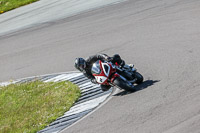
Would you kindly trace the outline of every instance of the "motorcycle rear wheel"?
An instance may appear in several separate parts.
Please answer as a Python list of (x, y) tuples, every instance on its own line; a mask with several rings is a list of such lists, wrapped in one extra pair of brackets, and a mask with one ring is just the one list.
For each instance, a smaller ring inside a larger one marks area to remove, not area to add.
[(118, 86), (118, 87), (127, 91), (136, 91), (134, 87), (135, 86), (130, 86), (128, 83), (119, 77), (117, 78), (113, 81), (114, 85)]

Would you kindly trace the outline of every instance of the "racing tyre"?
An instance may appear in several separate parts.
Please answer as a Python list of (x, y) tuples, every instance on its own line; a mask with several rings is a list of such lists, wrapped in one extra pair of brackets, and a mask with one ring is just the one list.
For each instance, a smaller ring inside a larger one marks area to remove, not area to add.
[(143, 77), (139, 72), (135, 72), (135, 77), (137, 80), (136, 79), (136, 84), (141, 84), (143, 81)]
[(113, 81), (114, 84), (120, 88), (125, 90), (128, 91), (136, 91), (133, 85), (130, 85), (125, 81), (119, 77), (117, 78)]

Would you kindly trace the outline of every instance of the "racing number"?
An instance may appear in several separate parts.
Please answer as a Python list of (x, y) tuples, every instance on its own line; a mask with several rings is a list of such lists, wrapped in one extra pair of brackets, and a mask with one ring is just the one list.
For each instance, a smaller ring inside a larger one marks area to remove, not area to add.
[(100, 78), (100, 82), (102, 82), (102, 78)]

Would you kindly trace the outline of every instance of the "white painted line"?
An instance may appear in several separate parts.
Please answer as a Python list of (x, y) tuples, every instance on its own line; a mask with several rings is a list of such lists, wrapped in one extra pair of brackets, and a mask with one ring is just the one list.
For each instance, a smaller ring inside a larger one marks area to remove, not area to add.
[(91, 85), (91, 84), (92, 83), (88, 82), (86, 83), (85, 83), (81, 85), (79, 85), (80, 88), (83, 87)]
[(107, 96), (109, 96), (109, 94), (102, 96), (98, 98), (87, 101), (88, 102), (81, 103), (72, 107), (71, 110), (78, 110), (84, 107), (84, 108), (87, 107), (93, 106), (97, 104), (97, 105), (103, 101), (104, 101)]
[(51, 78), (47, 80), (43, 81), (46, 82), (52, 82), (63, 81), (68, 80), (73, 78), (78, 77), (84, 74), (80, 73), (74, 73), (76, 74), (72, 73), (74, 74), (62, 74), (57, 76), (53, 78)]
[(96, 107), (106, 99), (110, 94), (106, 94), (106, 95), (100, 97), (86, 102), (80, 104), (75, 107), (73, 107), (67, 112), (66, 112), (64, 116), (68, 116), (82, 112), (86, 110), (88, 110)]
[(85, 92), (92, 89), (99, 87), (99, 85), (93, 85), (91, 86), (93, 87), (89, 86), (83, 88), (79, 88), (81, 89), (81, 92)]
[(16, 84), (14, 83), (18, 82), (18, 80), (14, 81), (12, 81), (4, 82), (0, 83), (0, 86), (6, 86), (10, 84)]

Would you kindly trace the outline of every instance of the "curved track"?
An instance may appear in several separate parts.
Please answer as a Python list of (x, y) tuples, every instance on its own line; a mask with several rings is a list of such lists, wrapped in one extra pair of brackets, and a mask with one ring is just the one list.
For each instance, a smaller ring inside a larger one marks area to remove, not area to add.
[(146, 80), (143, 85), (137, 87), (143, 90), (129, 94), (122, 92), (117, 94), (107, 103), (98, 110), (73, 126), (63, 132), (86, 133), (120, 133), (124, 132), (149, 133), (198, 133), (200, 130), (200, 66), (200, 48), (199, 44), (200, 40), (200, 1), (196, 0), (133, 0), (129, 1), (95, 10), (62, 20), (57, 21), (22, 31), (17, 34), (9, 35), (0, 39), (0, 80), (5, 80), (49, 73), (74, 70), (73, 65), (74, 58), (79, 56), (84, 57), (100, 52), (106, 53), (110, 55), (118, 53), (129, 63), (134, 63), (138, 69), (144, 76)]

